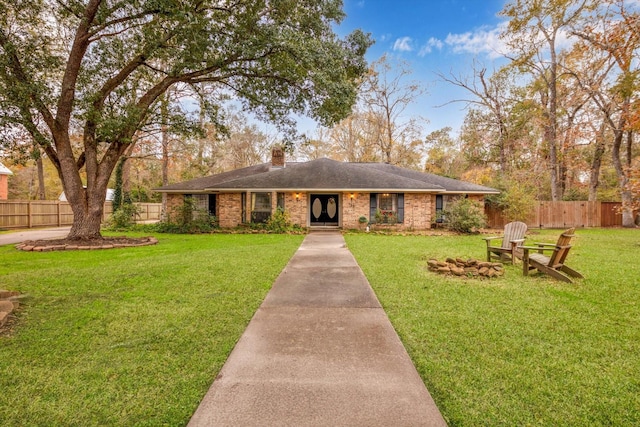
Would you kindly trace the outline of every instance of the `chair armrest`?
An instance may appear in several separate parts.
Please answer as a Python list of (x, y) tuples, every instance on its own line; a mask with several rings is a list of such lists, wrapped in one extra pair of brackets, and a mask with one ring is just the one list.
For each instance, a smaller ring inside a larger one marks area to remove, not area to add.
[(522, 243), (527, 239), (513, 239), (515, 240), (511, 240), (510, 243)]
[(554, 243), (546, 243), (536, 242), (533, 244), (540, 246), (545, 246), (554, 247), (557, 245)]
[(488, 244), (489, 242), (489, 241), (497, 239), (501, 239), (505, 236), (497, 236), (493, 237), (484, 237), (483, 240), (487, 241)]
[(531, 246), (519, 246), (516, 248), (521, 249), (526, 253), (528, 253), (529, 250), (542, 252), (545, 251), (554, 251), (556, 247), (555, 245), (551, 245), (554, 247)]

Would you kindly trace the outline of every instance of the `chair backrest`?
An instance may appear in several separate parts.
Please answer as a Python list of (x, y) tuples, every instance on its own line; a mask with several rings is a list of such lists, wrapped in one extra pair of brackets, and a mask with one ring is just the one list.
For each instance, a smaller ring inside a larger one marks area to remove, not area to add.
[(507, 249), (511, 249), (511, 241), (516, 240), (524, 239), (527, 230), (527, 226), (524, 222), (515, 221), (506, 224), (504, 230), (504, 236), (501, 247)]
[(549, 263), (549, 267), (555, 268), (563, 265), (571, 247), (570, 243), (572, 238), (574, 237), (575, 228), (571, 228), (564, 231), (560, 236), (556, 244), (556, 248), (550, 258)]

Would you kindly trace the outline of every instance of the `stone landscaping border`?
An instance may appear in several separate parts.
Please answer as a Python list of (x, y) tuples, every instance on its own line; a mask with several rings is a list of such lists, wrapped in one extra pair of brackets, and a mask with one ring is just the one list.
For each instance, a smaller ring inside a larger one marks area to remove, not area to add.
[(0, 327), (4, 326), (12, 312), (19, 307), (19, 299), (23, 297), (19, 292), (13, 291), (4, 290), (0, 290)]
[(24, 251), (44, 252), (53, 251), (76, 250), (98, 250), (119, 248), (147, 246), (157, 244), (158, 240), (154, 237), (145, 237), (141, 238), (136, 238), (137, 242), (135, 243), (126, 243), (110, 242), (107, 240), (101, 245), (64, 244), (43, 245), (41, 240), (40, 242), (26, 241), (16, 245), (15, 248)]

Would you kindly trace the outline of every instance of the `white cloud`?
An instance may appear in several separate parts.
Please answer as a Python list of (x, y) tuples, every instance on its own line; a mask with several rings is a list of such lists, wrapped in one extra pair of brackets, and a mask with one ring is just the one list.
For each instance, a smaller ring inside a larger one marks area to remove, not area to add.
[(440, 50), (443, 48), (444, 44), (441, 40), (437, 39), (438, 38), (431, 37), (425, 45), (421, 47), (421, 48), (418, 54), (420, 56), (424, 56), (432, 52), (434, 48)]
[[(445, 40), (446, 45), (450, 46), (454, 53), (486, 54), (488, 58), (493, 60), (513, 53), (513, 51), (500, 36), (501, 33), (505, 32), (508, 22), (504, 21), (493, 28), (487, 27), (480, 28), (472, 32), (468, 32), (460, 34), (449, 34)], [(556, 46), (559, 49), (568, 49), (576, 40), (563, 30), (557, 33)], [(542, 46), (547, 46), (543, 41), (543, 34), (538, 34), (538, 40)]]
[(403, 37), (395, 40), (393, 47), (394, 52), (395, 51), (399, 51), (408, 52), (414, 50), (411, 46), (412, 39), (409, 37)]
[(473, 32), (468, 32), (460, 34), (450, 34), (445, 38), (445, 43), (452, 48), (454, 53), (468, 53), (477, 54), (484, 53), (493, 59), (498, 58), (508, 51), (507, 47), (504, 42), (499, 36), (504, 29), (506, 23), (502, 23), (494, 28), (488, 28), (486, 27), (478, 29)]

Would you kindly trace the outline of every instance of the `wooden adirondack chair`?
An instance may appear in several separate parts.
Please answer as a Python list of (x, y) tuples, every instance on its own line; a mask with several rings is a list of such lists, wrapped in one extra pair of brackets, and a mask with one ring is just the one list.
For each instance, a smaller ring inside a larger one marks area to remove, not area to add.
[[(519, 248), (523, 250), (523, 273), (526, 277), (531, 269), (535, 269), (556, 279), (570, 283), (573, 281), (568, 276), (579, 278), (584, 278), (581, 274), (565, 265), (564, 263), (571, 247), (570, 242), (574, 236), (575, 228), (570, 228), (561, 234), (556, 244), (535, 243), (536, 246), (522, 246)], [(543, 255), (544, 251), (553, 251), (550, 256)], [(538, 251), (531, 254), (530, 251)]]
[[(524, 222), (511, 222), (505, 225), (503, 236), (491, 237), (484, 238), (487, 244), (487, 261), (491, 261), (492, 259), (498, 259), (502, 261), (510, 259), (512, 265), (515, 261), (516, 257), (521, 258), (522, 256), (522, 251), (518, 248), (524, 243), (527, 226)], [(492, 240), (502, 239), (501, 246), (492, 245)]]

